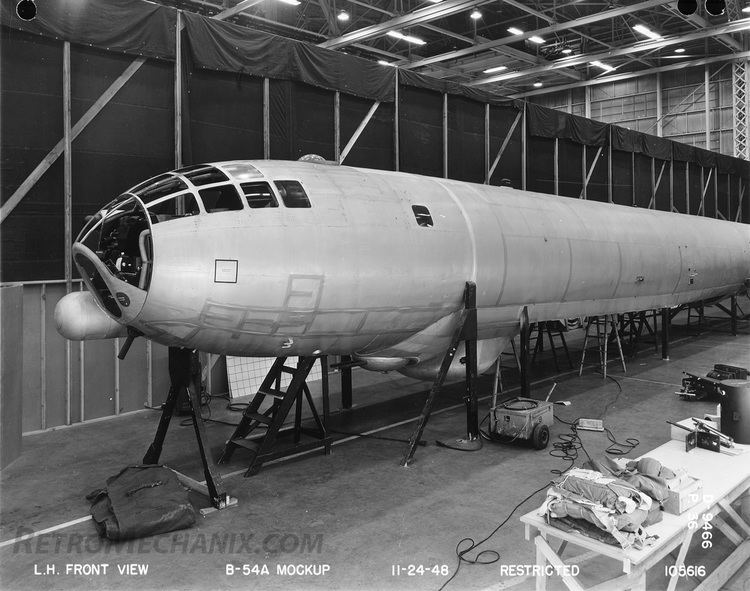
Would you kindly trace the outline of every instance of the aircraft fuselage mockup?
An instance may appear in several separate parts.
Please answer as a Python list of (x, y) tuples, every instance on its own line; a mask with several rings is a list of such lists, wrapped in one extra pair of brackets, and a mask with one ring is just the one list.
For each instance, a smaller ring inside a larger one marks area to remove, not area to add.
[[(353, 355), (369, 370), (393, 370), (424, 379), (433, 379), (461, 313), (465, 282), (477, 284), (479, 371), (489, 366), (519, 329), (519, 317), (526, 306), (530, 322), (661, 308), (738, 293), (750, 279), (750, 225), (549, 195), (513, 189), (393, 172), (345, 167), (316, 162), (264, 161), (233, 161), (187, 167), (155, 177), (125, 192), (89, 220), (73, 246), (73, 258), (89, 290), (65, 295), (55, 310), (60, 333), (69, 339), (108, 338), (126, 335), (126, 327), (165, 345), (240, 356)], [(457, 354), (451, 375), (462, 376)]]

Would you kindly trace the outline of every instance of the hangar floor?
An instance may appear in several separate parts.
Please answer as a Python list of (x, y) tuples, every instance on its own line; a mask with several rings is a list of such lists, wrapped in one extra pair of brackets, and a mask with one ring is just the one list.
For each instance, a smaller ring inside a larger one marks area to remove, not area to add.
[[(256, 477), (242, 479), (244, 457), (241, 449), (223, 469), (227, 489), (240, 505), (203, 517), (193, 529), (112, 546), (101, 543), (89, 518), (84, 496), (126, 465), (138, 462), (154, 433), (159, 413), (144, 412), (25, 437), (23, 455), (1, 473), (0, 572), (2, 589), (296, 589), (439, 589), (448, 577), (428, 571), (421, 576), (393, 576), (393, 565), (446, 566), (451, 574), (456, 568), (455, 546), (461, 538), (484, 539), (525, 497), (552, 479), (551, 469), (566, 469), (569, 463), (530, 448), (486, 443), (479, 452), (463, 453), (434, 446), (434, 440), (460, 437), (465, 427), (460, 384), (446, 388), (424, 435), (430, 444), (417, 450), (415, 462), (406, 470), (398, 465), (406, 445), (389, 439), (343, 438), (328, 457), (317, 453), (267, 466)], [(691, 334), (673, 325), (670, 362), (644, 344), (624, 375), (616, 362), (609, 365), (613, 380), (604, 380), (589, 366), (580, 378), (575, 371), (556, 372), (547, 350), (532, 368), (534, 396), (544, 398), (553, 381), (558, 383), (552, 399), (572, 401), (570, 407), (556, 407), (556, 415), (569, 421), (581, 416), (602, 417), (620, 442), (631, 436), (641, 441), (630, 456), (639, 456), (670, 439), (666, 418), (679, 419), (714, 411), (716, 402), (684, 402), (675, 395), (684, 369), (703, 376), (716, 362), (750, 366), (750, 326), (741, 322), (739, 336), (730, 335), (725, 321)], [(408, 439), (413, 423), (398, 424), (417, 415), (424, 398), (425, 384), (404, 378), (358, 372), (355, 376), (355, 409), (335, 416), (334, 430), (360, 433), (387, 425), (396, 425), (375, 434), (384, 437)], [(534, 589), (534, 579), (500, 577), (500, 564), (534, 564), (533, 546), (525, 538), (518, 516), (540, 505), (545, 493), (540, 492), (527, 501), (495, 536), (481, 547), (499, 552), (500, 561), (490, 565), (464, 565), (447, 589)], [(165, 463), (197, 479), (202, 479), (191, 428), (172, 426), (161, 458)], [(685, 563), (705, 566), (709, 573), (730, 551), (730, 542), (717, 532), (710, 553), (693, 546)], [(581, 563), (582, 581), (588, 586), (616, 574), (614, 562), (597, 559)], [(277, 575), (277, 565), (330, 565), (327, 574)], [(589, 455), (601, 454), (610, 442), (601, 433), (583, 432), (582, 438)], [(207, 428), (214, 454), (231, 432), (230, 426), (210, 422)], [(748, 591), (750, 566), (745, 566), (722, 588), (731, 591)], [(664, 569), (659, 565), (649, 572), (648, 589), (666, 589)], [(76, 565), (109, 565), (106, 574), (76, 575)], [(117, 565), (133, 564), (145, 574), (120, 575)], [(51, 530), (26, 542), (11, 542), (21, 535)], [(678, 590), (694, 588), (697, 579), (679, 579)], [(569, 428), (557, 421), (552, 430), (553, 441)], [(581, 341), (570, 343), (575, 362), (580, 358)], [(481, 380), (480, 395), (489, 392), (491, 379)], [(215, 412), (214, 416), (236, 421), (238, 415)], [(553, 590), (565, 588), (558, 578), (547, 587)], [(236, 566), (235, 574), (227, 576), (227, 564)], [(483, 399), (479, 412), (486, 412), (489, 402)]]

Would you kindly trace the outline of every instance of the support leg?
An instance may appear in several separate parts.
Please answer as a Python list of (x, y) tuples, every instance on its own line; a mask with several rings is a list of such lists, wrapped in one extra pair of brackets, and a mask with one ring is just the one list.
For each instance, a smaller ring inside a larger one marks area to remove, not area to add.
[(346, 365), (352, 361), (351, 356), (343, 355), (341, 359), (342, 366), (340, 370), (341, 388), (341, 402), (343, 410), (348, 410), (352, 408), (352, 369)]
[(520, 334), (520, 365), (521, 381), (520, 385), (521, 393), (521, 397), (530, 397), (529, 355), (529, 345), (530, 329), (528, 313), (528, 309), (525, 305), (521, 313), (520, 324), (521, 331)]
[(662, 360), (669, 360), (669, 335), (670, 317), (670, 313), (669, 308), (661, 308), (662, 324), (662, 329), (661, 333), (662, 341)]

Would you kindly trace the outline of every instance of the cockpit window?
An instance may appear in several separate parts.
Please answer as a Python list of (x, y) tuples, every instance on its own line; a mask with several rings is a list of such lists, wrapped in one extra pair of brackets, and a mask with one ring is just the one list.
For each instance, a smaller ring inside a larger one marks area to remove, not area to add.
[(198, 166), (194, 167), (189, 167), (180, 171), (194, 186), (202, 186), (214, 183), (229, 181), (229, 179), (223, 172), (216, 168), (211, 166)]
[(274, 181), (285, 206), (291, 208), (310, 208), (311, 206), (310, 202), (303, 187), (296, 181)]
[(164, 177), (157, 177), (154, 182), (135, 191), (135, 194), (146, 204), (166, 196), (181, 191), (189, 190), (187, 186), (180, 178), (166, 174)]
[(412, 209), (415, 216), (417, 222), (419, 226), (426, 227), (433, 227), (433, 220), (431, 215), (427, 207), (422, 205), (412, 205)]
[(199, 190), (199, 193), (204, 205), (205, 211), (212, 213), (243, 209), (242, 201), (234, 185), (228, 184)]
[(268, 184), (264, 182), (256, 182), (252, 183), (243, 183), (240, 185), (246, 200), (250, 208), (255, 208), (278, 207), (277, 201)]
[(152, 224), (171, 220), (180, 217), (199, 215), (199, 208), (196, 199), (192, 193), (186, 193), (169, 197), (155, 202), (151, 202), (147, 207)]

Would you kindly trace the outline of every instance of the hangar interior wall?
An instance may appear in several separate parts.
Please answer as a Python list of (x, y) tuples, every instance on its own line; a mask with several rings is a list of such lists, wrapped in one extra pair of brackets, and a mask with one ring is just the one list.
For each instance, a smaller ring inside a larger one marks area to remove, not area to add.
[[(535, 96), (530, 99), (534, 103), (576, 115), (587, 116), (599, 121), (611, 123), (641, 132), (671, 139), (727, 155), (733, 155), (734, 124), (732, 102), (732, 63), (723, 63), (657, 73), (624, 80)], [(705, 103), (708, 95), (708, 111)]]
[[(74, 138), (64, 121), (65, 88), (69, 86), (72, 129), (134, 62), (135, 57), (3, 27), (2, 58), (2, 281), (24, 282), (24, 317), (26, 321), (23, 430), (27, 432), (109, 416), (161, 403), (168, 391), (166, 348), (137, 341), (124, 363), (116, 361), (117, 341), (68, 342), (57, 334), (52, 316), (55, 303), (68, 290), (81, 287), (66, 258), (70, 244), (88, 216), (128, 187), (179, 164), (242, 158), (296, 159), (311, 152), (350, 165), (389, 169), (498, 185), (506, 178), (515, 187), (567, 196), (750, 222), (747, 167), (735, 159), (720, 158), (709, 152), (686, 152), (642, 134), (613, 141), (613, 127), (515, 101), (478, 95), (413, 74), (403, 77), (388, 68), (387, 76), (394, 76), (393, 97), (364, 96), (300, 81), (201, 68), (194, 64), (187, 41), (175, 60), (149, 58), (108, 99), (95, 117)], [(618, 114), (603, 91), (596, 108), (615, 121)], [(71, 147), (66, 160), (54, 147), (67, 139)], [(29, 177), (35, 180), (19, 200), (17, 196)], [(34, 172), (45, 161), (49, 164), (42, 175)], [(633, 112), (642, 110), (633, 95)], [(567, 105), (575, 112), (578, 102)]]

